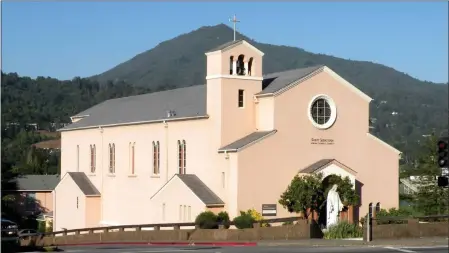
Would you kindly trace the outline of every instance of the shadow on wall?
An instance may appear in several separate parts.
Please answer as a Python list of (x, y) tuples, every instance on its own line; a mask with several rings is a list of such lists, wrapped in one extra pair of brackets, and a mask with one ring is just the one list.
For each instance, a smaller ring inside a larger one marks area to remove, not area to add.
[[(363, 203), (362, 194), (363, 183), (359, 182), (361, 181), (356, 180), (355, 183), (355, 190), (357, 195), (358, 193), (359, 199), (359, 206)], [(354, 219), (355, 221), (359, 221), (360, 219), (360, 208), (355, 208), (354, 211)]]

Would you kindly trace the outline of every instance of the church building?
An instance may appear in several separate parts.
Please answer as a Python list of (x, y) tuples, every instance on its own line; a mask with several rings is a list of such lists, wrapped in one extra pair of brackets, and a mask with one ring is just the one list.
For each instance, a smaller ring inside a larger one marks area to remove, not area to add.
[(381, 203), (382, 208), (399, 207), (399, 151), (369, 133), (369, 104), (372, 99), (326, 66), (316, 66), (268, 74), (262, 72), (264, 53), (244, 40), (235, 40), (207, 52), (207, 69), (206, 84), (134, 96), (108, 100), (71, 117), (72, 123), (61, 129), (61, 179), (54, 191), (54, 230), (116, 225), (185, 222), (192, 222), (201, 211), (210, 210), (214, 212), (227, 211), (232, 218), (239, 215), (239, 211), (253, 208), (262, 213), (262, 205), (276, 206), (273, 218), (293, 216), (277, 203), (295, 175), (302, 173), (322, 173), (326, 176), (331, 175), (348, 176), (361, 196), (360, 215), (367, 213), (369, 203)]

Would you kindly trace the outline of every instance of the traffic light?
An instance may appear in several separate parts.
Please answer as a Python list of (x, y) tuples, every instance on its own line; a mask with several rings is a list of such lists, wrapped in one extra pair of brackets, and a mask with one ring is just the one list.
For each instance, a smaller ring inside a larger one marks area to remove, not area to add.
[(449, 185), (449, 177), (445, 176), (439, 176), (438, 179), (438, 186), (441, 187), (448, 187)]
[(438, 165), (442, 168), (443, 168), (447, 167), (448, 163), (448, 139), (447, 137), (445, 138), (441, 138), (438, 142)]

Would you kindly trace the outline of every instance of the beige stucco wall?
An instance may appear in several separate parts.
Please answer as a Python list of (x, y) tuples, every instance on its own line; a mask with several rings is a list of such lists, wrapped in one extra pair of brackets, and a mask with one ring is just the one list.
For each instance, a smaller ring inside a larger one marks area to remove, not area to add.
[[(398, 207), (398, 154), (389, 147), (367, 135), (368, 129), (369, 106), (368, 102), (327, 74), (323, 72), (276, 97), (274, 104), (274, 126), (279, 132), (244, 150), (238, 154), (239, 179), (238, 206), (240, 210), (255, 208), (260, 211), (262, 204), (275, 204), (294, 176), (303, 168), (321, 159), (334, 158), (357, 172), (356, 179), (363, 183), (361, 213), (364, 213), (368, 202), (381, 202), (384, 208)], [(334, 125), (326, 130), (319, 130), (312, 125), (307, 115), (309, 102), (316, 95), (323, 93), (331, 97), (335, 102), (337, 109), (337, 119)], [(333, 145), (311, 145), (311, 138), (322, 138), (335, 140)], [(279, 207), (278, 212), (279, 216), (287, 216), (286, 211)]]
[(204, 211), (205, 207), (204, 203), (179, 179), (179, 177), (175, 176), (151, 199), (152, 205), (152, 209), (145, 215), (152, 216), (152, 220), (162, 223), (191, 222), (193, 222), (198, 214)]
[[(53, 228), (54, 231), (59, 231), (64, 229), (71, 229), (82, 228), (86, 227), (86, 222), (85, 210), (86, 203), (84, 195), (76, 184), (68, 174), (65, 174), (60, 182), (53, 192), (54, 199)], [(77, 203), (77, 198), (78, 200), (78, 206)]]
[[(226, 202), (226, 195), (225, 190), (221, 184), (221, 172), (228, 174), (228, 167), (225, 166), (226, 160), (215, 151), (219, 148), (216, 140), (206, 133), (212, 131), (208, 120), (185, 121), (169, 122), (165, 125), (161, 123), (116, 127), (104, 127), (102, 131), (95, 129), (62, 132), (62, 171), (76, 171), (74, 166), (76, 159), (76, 145), (80, 145), (80, 171), (85, 172), (93, 183), (102, 194), (101, 220), (103, 224), (134, 224), (155, 222), (148, 214), (152, 208), (150, 197), (166, 183), (178, 170), (178, 163), (177, 140), (185, 140), (187, 147), (187, 157), (186, 174), (195, 174)], [(160, 175), (152, 175), (153, 168), (152, 141), (160, 141)], [(112, 176), (108, 171), (109, 158), (108, 143), (115, 143), (116, 149), (116, 173)], [(96, 157), (97, 161), (96, 173), (90, 173), (89, 157), (89, 148), (90, 144), (95, 144), (97, 151)], [(129, 164), (129, 142), (135, 142), (135, 175), (130, 175)], [(139, 203), (139, 208), (135, 208), (136, 203)]]
[(49, 212), (53, 210), (53, 196), (52, 192), (36, 192), (36, 199), (43, 210), (45, 212)]
[(101, 215), (100, 217), (101, 205), (101, 197), (99, 196), (86, 196), (85, 199), (85, 218), (86, 216), (85, 225), (87, 227), (97, 227), (100, 225)]
[[(254, 99), (254, 95), (262, 89), (262, 56), (246, 45), (241, 45), (221, 54), (211, 54), (207, 56), (207, 109), (208, 119), (109, 127), (61, 132), (62, 176), (68, 171), (84, 171), (103, 196), (91, 206), (100, 205), (99, 219), (102, 224), (117, 225), (179, 221), (179, 205), (191, 206), (191, 220), (198, 212), (207, 210), (179, 180), (175, 180), (155, 196), (151, 198), (178, 170), (177, 140), (185, 140), (187, 145), (187, 174), (195, 174), (226, 203), (224, 210), (228, 211), (231, 217), (238, 215), (239, 211), (254, 208), (260, 211), (261, 204), (277, 203), (280, 195), (297, 172), (306, 166), (324, 158), (334, 158), (356, 171), (356, 179), (364, 183), (362, 199), (363, 209), (370, 202), (381, 202), (383, 207), (397, 207), (398, 155), (389, 148), (368, 134), (368, 116), (369, 103), (326, 73), (321, 73), (278, 96)], [(311, 97), (323, 93), (330, 96), (336, 103), (338, 114), (336, 123), (329, 130), (318, 130), (310, 122), (307, 115)], [(217, 149), (257, 130), (264, 131), (276, 129), (277, 133), (237, 153), (218, 154)], [(247, 59), (254, 57), (252, 77), (241, 77), (229, 76), (229, 55), (237, 57), (243, 52)], [(160, 175), (153, 175), (152, 141), (160, 141)], [(114, 143), (116, 148), (115, 175), (108, 173), (109, 158), (108, 143)], [(135, 175), (130, 175), (129, 156), (129, 142), (135, 143)], [(96, 145), (96, 173), (90, 173), (90, 147), (91, 143)], [(310, 138), (334, 138), (334, 145), (310, 145)], [(245, 89), (245, 108), (238, 108), (238, 89)], [(289, 215), (279, 207), (279, 216)], [(79, 145), (79, 164), (76, 155), (76, 146)], [(331, 167), (327, 171), (340, 171)], [(64, 201), (54, 204), (59, 207)], [(64, 189), (73, 187), (70, 183)], [(162, 213), (165, 209), (164, 220)]]

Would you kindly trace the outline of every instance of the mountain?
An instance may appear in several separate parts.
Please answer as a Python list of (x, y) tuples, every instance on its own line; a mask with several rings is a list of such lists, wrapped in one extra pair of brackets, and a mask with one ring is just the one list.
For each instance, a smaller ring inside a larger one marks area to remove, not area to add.
[[(243, 38), (265, 53), (263, 65), (263, 72), (267, 73), (322, 64), (329, 67), (374, 99), (371, 104), (372, 132), (376, 135), (402, 150), (407, 150), (426, 135), (432, 132), (438, 133), (448, 127), (448, 86), (419, 80), (386, 66), (366, 61), (355, 61), (322, 54), (315, 54), (298, 48), (260, 43), (248, 38), (242, 34), (238, 34), (237, 39)], [(206, 61), (205, 53), (211, 49), (227, 42), (232, 38), (232, 29), (223, 24), (213, 26), (207, 26), (161, 43), (152, 49), (137, 55), (128, 61), (124, 62), (109, 70), (92, 78), (102, 83), (110, 80), (121, 81), (148, 88), (154, 91), (187, 86), (205, 83)]]

